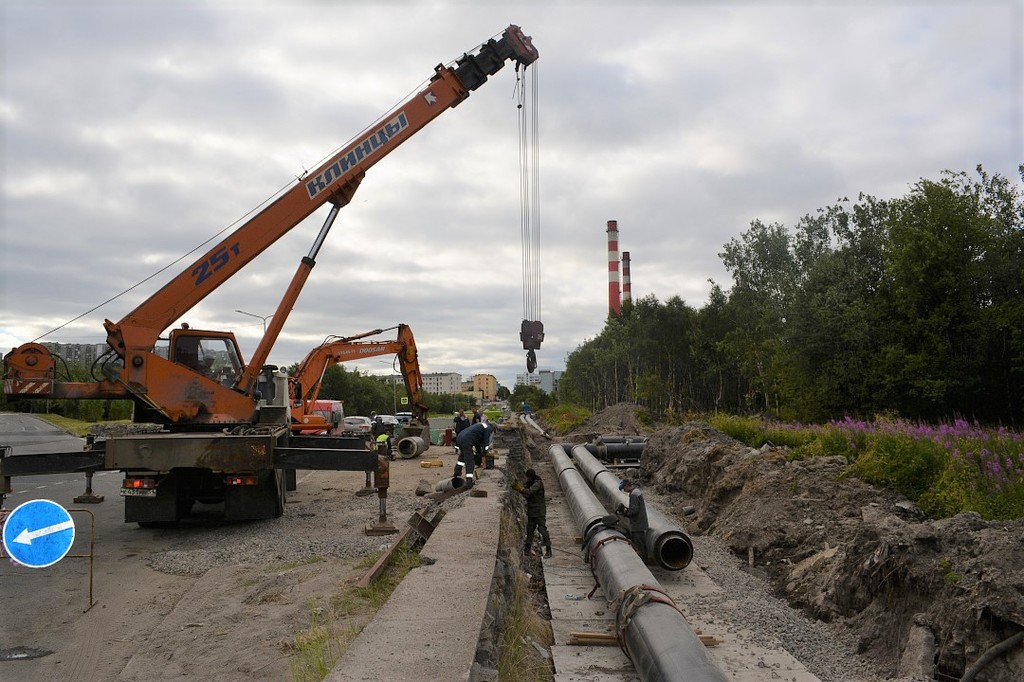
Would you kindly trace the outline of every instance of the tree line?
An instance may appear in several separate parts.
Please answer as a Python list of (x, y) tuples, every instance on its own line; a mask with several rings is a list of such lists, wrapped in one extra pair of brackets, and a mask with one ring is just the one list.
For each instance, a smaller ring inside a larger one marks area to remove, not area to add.
[(958, 417), (1019, 427), (1024, 419), (1024, 211), (1020, 186), (979, 166), (974, 174), (945, 171), (938, 181), (921, 179), (902, 197), (884, 200), (861, 194), (855, 202), (845, 198), (802, 219), (792, 228), (756, 220), (718, 254), (734, 280), (728, 291), (713, 281), (708, 303), (697, 310), (675, 296), (662, 303), (651, 295), (624, 306), (619, 316), (610, 316), (602, 332), (570, 353), (560, 387), (560, 397), (597, 410), (620, 401), (636, 402), (656, 412), (723, 411), (740, 414), (767, 413), (781, 419), (817, 423), (846, 416), (869, 417), (884, 413), (933, 422)]

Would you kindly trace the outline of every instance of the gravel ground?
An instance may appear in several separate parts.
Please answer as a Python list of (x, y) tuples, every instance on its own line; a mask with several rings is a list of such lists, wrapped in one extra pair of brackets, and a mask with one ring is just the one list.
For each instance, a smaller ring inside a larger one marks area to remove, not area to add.
[(718, 594), (695, 598), (687, 603), (687, 610), (694, 611), (704, 609), (714, 614), (715, 618), (747, 631), (754, 643), (770, 648), (782, 646), (824, 682), (864, 682), (881, 679), (881, 675), (855, 654), (856, 642), (846, 633), (828, 624), (809, 619), (769, 593), (765, 581), (745, 571), (741, 563), (718, 538), (711, 537), (692, 537), (695, 561), (723, 591)]
[[(197, 577), (216, 567), (244, 565), (290, 564), (322, 559), (363, 557), (389, 545), (395, 536), (369, 536), (362, 534), (363, 527), (378, 520), (379, 504), (376, 494), (363, 497), (353, 496), (351, 492), (328, 488), (296, 496), (290, 499), (283, 519), (227, 524), (214, 518), (206, 521), (202, 516), (184, 521), (179, 527), (153, 531), (162, 534), (170, 547), (147, 558), (150, 567), (163, 573)], [(427, 501), (411, 494), (391, 494), (387, 499), (388, 519), (399, 527), (416, 511), (427, 507)]]

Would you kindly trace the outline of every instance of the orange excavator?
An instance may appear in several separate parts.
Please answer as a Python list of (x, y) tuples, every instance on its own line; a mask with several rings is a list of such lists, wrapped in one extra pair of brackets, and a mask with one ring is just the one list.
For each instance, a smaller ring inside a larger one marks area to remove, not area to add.
[[(178, 520), (198, 500), (223, 501), (226, 519), (258, 519), (281, 515), (287, 489), (294, 489), (295, 469), (367, 470), (377, 464), (371, 452), (338, 458), (338, 443), (304, 441), (291, 435), (287, 375), (265, 364), (338, 213), (351, 199), (369, 169), (434, 119), (462, 102), (509, 61), (521, 70), (539, 58), (530, 38), (513, 25), (448, 66), (437, 66), (427, 86), (393, 109), (321, 165), (309, 172), (122, 319), (103, 322), (109, 349), (94, 365), (94, 382), (73, 382), (59, 374), (60, 360), (40, 343), (25, 343), (4, 356), (4, 392), (11, 398), (130, 399), (134, 404), (134, 422), (159, 425), (159, 432), (112, 436), (90, 443), (86, 452), (0, 458), (0, 474), (4, 477), (73, 471), (124, 470), (125, 520), (149, 525)], [(251, 359), (244, 363), (233, 333), (192, 329), (184, 323), (162, 336), (172, 325), (270, 246), (325, 204), (331, 208), (308, 255), (303, 258)]]
[[(313, 406), (317, 403), (323, 376), (327, 369), (336, 364), (352, 360), (390, 354), (395, 354), (412, 406), (412, 419), (405, 431), (411, 435), (420, 436), (423, 428), (430, 429), (427, 417), (429, 409), (423, 402), (423, 384), (414, 337), (408, 325), (400, 324), (395, 327), (374, 330), (348, 337), (333, 338), (313, 349), (299, 365), (294, 375), (289, 379), (292, 402), (292, 431), (329, 430), (332, 425), (320, 414), (314, 411)], [(397, 328), (396, 340), (391, 341), (366, 341), (361, 339), (383, 333)]]

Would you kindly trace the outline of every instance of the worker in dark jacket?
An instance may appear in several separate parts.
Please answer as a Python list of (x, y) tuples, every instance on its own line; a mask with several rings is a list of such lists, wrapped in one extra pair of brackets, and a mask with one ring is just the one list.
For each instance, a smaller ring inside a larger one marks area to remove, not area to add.
[(456, 443), (459, 453), (454, 472), (454, 478), (460, 478), (464, 468), (466, 472), (466, 488), (474, 486), (474, 451), (476, 447), (489, 449), (491, 441), (493, 430), (488, 422), (481, 422), (472, 425), (460, 432), (456, 439)]
[[(471, 425), (469, 418), (466, 417), (464, 410), (459, 410), (453, 420), (454, 432), (456, 438), (460, 433)], [(452, 444), (455, 445), (456, 454), (458, 454), (458, 447), (452, 440)]]
[(527, 526), (524, 542), (524, 555), (530, 554), (535, 531), (539, 530), (545, 550), (544, 558), (552, 558), (552, 553), (550, 536), (546, 524), (546, 506), (544, 484), (533, 468), (526, 470), (526, 480), (525, 485), (517, 482), (513, 484), (513, 489), (523, 495), (526, 499)]
[(619, 484), (619, 490), (626, 493), (629, 497), (629, 503), (628, 507), (620, 503), (616, 509), (616, 514), (624, 517), (628, 522), (630, 540), (639, 555), (646, 560), (646, 537), (649, 526), (645, 500), (641, 490), (629, 479), (622, 479)]
[(464, 410), (459, 410), (453, 421), (455, 435), (457, 435), (470, 426), (470, 421), (466, 416)]

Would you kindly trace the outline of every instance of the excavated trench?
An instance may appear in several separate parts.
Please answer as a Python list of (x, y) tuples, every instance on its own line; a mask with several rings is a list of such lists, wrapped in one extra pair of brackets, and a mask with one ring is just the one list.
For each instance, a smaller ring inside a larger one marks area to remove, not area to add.
[(648, 436), (641, 467), (636, 473), (642, 487), (672, 509), (694, 508), (686, 524), (691, 536), (706, 536), (723, 544), (750, 574), (760, 576), (772, 594), (817, 623), (827, 624), (855, 642), (846, 655), (863, 660), (888, 678), (954, 680), (1005, 682), (1020, 680), (1024, 658), (1024, 520), (986, 521), (976, 514), (964, 513), (950, 519), (929, 520), (908, 500), (845, 475), (847, 463), (842, 457), (795, 458), (784, 448), (766, 447), (756, 451), (699, 422), (655, 428), (641, 427), (633, 406), (620, 404), (595, 415), (576, 431), (555, 437), (562, 442), (587, 442), (596, 434), (616, 433)]
[[(543, 565), (541, 558), (524, 556), (522, 550), (526, 517), (524, 499), (519, 495), (506, 495), (502, 511), (498, 550), (485, 617), (481, 629), (470, 682), (479, 682), (507, 679), (512, 675), (530, 674), (515, 679), (543, 680), (552, 678), (549, 647), (552, 640), (549, 622), (550, 616), (544, 584)], [(533, 465), (519, 431), (498, 431), (496, 446), (507, 450), (508, 455), (502, 467), (509, 480), (522, 480), (526, 469)]]

